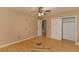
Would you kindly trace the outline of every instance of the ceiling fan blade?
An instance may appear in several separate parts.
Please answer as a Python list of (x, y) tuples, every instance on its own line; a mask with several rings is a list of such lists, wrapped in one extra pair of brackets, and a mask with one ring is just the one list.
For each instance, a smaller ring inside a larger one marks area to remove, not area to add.
[(51, 10), (47, 10), (44, 12), (51, 12)]
[(43, 10), (42, 11), (43, 7), (38, 7), (38, 12), (42, 12)]
[(43, 7), (39, 7), (40, 10), (44, 8)]

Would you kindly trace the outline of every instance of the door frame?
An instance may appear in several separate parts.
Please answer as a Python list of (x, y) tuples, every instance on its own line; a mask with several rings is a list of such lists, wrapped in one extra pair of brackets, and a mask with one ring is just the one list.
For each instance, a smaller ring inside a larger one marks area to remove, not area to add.
[(42, 20), (38, 19), (37, 22), (37, 36), (42, 36)]
[[(37, 20), (37, 36), (42, 36), (43, 35), (42, 30), (42, 21), (46, 20), (46, 37), (47, 35), (47, 24), (48, 26), (47, 21), (46, 19), (42, 20), (38, 19), (40, 20)], [(40, 30), (39, 28), (40, 25)]]
[(77, 42), (77, 16), (65, 16), (60, 19), (62, 19), (61, 24), (62, 22), (61, 26), (62, 30), (62, 35), (61, 33), (63, 39), (63, 18), (74, 17), (75, 17), (75, 44), (78, 45), (79, 45)]

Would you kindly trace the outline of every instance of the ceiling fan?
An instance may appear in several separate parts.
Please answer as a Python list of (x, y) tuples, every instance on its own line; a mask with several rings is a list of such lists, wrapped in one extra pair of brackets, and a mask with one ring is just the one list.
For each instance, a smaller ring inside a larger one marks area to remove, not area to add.
[(51, 10), (44, 10), (44, 7), (38, 7), (38, 16), (42, 16), (46, 15), (47, 12), (51, 12)]
[(38, 12), (42, 12), (42, 11), (46, 12), (50, 12), (52, 10), (44, 10), (44, 7), (38, 7)]

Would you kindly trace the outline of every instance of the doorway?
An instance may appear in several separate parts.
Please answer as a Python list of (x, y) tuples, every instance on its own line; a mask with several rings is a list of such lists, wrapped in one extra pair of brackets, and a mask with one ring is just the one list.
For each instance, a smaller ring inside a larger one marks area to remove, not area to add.
[(75, 31), (76, 33), (75, 27), (76, 29), (75, 25), (76, 27), (75, 22), (76, 24), (75, 19), (75, 17), (66, 17), (62, 18), (62, 39), (65, 40), (63, 39), (68, 40), (70, 40), (75, 42), (75, 33), (76, 35)]
[(42, 35), (45, 36), (46, 36), (47, 32), (47, 21), (46, 20), (42, 20)]

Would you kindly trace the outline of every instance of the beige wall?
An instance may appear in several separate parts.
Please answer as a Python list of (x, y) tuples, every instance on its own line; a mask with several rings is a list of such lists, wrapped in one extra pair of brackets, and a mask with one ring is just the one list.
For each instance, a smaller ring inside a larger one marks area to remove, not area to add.
[[(55, 19), (59, 19), (65, 16), (77, 16), (77, 40), (79, 44), (79, 10), (75, 10), (73, 11), (69, 11), (57, 14), (53, 15), (52, 14), (51, 20)], [(51, 31), (51, 28), (50, 29)], [(50, 31), (50, 33), (51, 33), (51, 32)]]
[(3, 45), (11, 43), (16, 41), (21, 40), (25, 38), (29, 38), (35, 36), (36, 36), (36, 30), (37, 32), (36, 24), (36, 20), (37, 20), (35, 16), (31, 15), (31, 13), (28, 14), (27, 12), (26, 14), (21, 12), (11, 10), (9, 7), (9, 9), (7, 8), (0, 8), (0, 46)]

